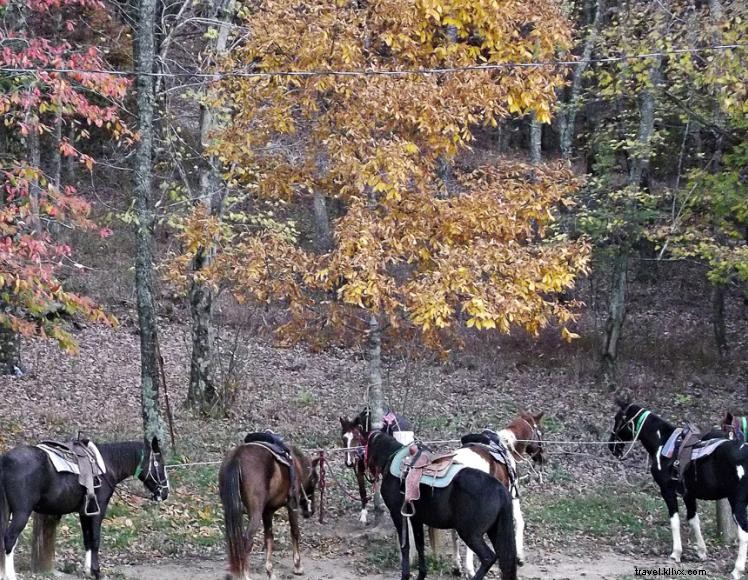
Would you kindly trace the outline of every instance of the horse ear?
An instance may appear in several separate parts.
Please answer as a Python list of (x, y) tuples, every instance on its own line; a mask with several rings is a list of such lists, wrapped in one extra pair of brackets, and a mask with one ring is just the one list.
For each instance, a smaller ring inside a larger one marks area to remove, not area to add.
[(729, 412), (727, 412), (724, 420), (723, 421), (724, 424), (732, 424), (734, 418), (732, 414)]
[(345, 426), (347, 422), (348, 421), (341, 416), (339, 416), (339, 419), (341, 426)]
[(618, 397), (615, 397), (615, 404), (618, 406), (622, 409), (626, 407), (629, 403), (627, 399), (620, 397), (616, 396)]
[(542, 420), (544, 416), (545, 412), (541, 412), (534, 416), (535, 421), (539, 424)]
[(152, 439), (151, 444), (151, 450), (155, 453), (161, 453), (160, 446), (158, 439), (154, 436)]

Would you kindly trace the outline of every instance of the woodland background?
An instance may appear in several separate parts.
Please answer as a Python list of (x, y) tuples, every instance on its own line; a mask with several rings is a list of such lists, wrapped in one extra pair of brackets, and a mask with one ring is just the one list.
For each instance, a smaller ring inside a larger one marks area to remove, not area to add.
[[(413, 415), (423, 433), (442, 436), (505, 419), (518, 406), (549, 409), (552, 434), (598, 438), (608, 425), (610, 392), (617, 390), (696, 422), (715, 422), (726, 407), (741, 411), (748, 391), (748, 172), (745, 4), (725, 0), (585, 1), (456, 0), (199, 2), (59, 0), (0, 0), (0, 166), (3, 184), (0, 230), (0, 345), (9, 430), (5, 442), (89, 426), (93, 431), (158, 434), (176, 429), (175, 457), (213, 457), (246, 425), (277, 428), (310, 445), (333, 444), (336, 416), (390, 403)], [(582, 485), (584, 470), (593, 469), (594, 492), (583, 499), (592, 519), (607, 495), (597, 487), (599, 460), (583, 459), (574, 469), (555, 466), (556, 485)], [(588, 534), (589, 522), (566, 522), (557, 532)], [(541, 500), (540, 512), (587, 513)], [(200, 496), (202, 472), (183, 483)], [(206, 499), (205, 528), (215, 517)]]

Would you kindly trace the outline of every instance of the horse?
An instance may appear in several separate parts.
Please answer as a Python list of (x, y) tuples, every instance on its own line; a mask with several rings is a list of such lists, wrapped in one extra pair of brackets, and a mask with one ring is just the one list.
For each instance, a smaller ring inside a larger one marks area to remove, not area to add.
[[(99, 549), (102, 523), (110, 500), (118, 484), (129, 477), (136, 476), (151, 493), (155, 501), (167, 500), (169, 484), (158, 440), (154, 437), (150, 443), (135, 441), (100, 444), (98, 450), (106, 469), (94, 493), (99, 507), (95, 515), (87, 509), (86, 491), (76, 474), (57, 471), (46, 452), (35, 446), (21, 445), (14, 448), (0, 458), (0, 537), (3, 549), (0, 555), (0, 578), (15, 580), (14, 552), (18, 538), (25, 527), (32, 512), (43, 515), (36, 520), (47, 528), (44, 537), (54, 539), (54, 531), (62, 515), (76, 512), (79, 514), (85, 550), (85, 571), (96, 579), (100, 578)], [(53, 554), (45, 558), (53, 559), (54, 541), (43, 548)]]
[(673, 548), (670, 558), (677, 562), (681, 560), (682, 550), (677, 495), (681, 494), (686, 507), (687, 518), (696, 541), (697, 556), (703, 561), (707, 556), (705, 543), (701, 533), (699, 517), (697, 513), (697, 499), (714, 500), (727, 498), (738, 527), (739, 550), (731, 576), (737, 580), (745, 570), (746, 556), (748, 549), (748, 517), (745, 510), (748, 500), (748, 452), (738, 440), (701, 438), (705, 441), (722, 441), (710, 455), (690, 461), (683, 475), (683, 482), (673, 476), (674, 459), (668, 459), (662, 455), (662, 450), (675, 431), (675, 427), (655, 414), (636, 404), (616, 398), (617, 410), (608, 447), (615, 457), (623, 458), (625, 443), (630, 441), (632, 446), (639, 440), (651, 458), (651, 473), (668, 508), (673, 540)]
[[(498, 558), (502, 580), (515, 580), (517, 576), (517, 559), (513, 526), (512, 502), (508, 491), (496, 478), (469, 467), (458, 472), (446, 487), (440, 488), (421, 484), (421, 494), (419, 499), (413, 502), (413, 513), (408, 516), (411, 521), (416, 549), (418, 554), (418, 580), (424, 580), (427, 572), (424, 548), (424, 525), (441, 529), (455, 529), (462, 540), (477, 554), (481, 564), (472, 580), (482, 580)], [(389, 472), (389, 465), (394, 455), (404, 447), (393, 437), (382, 431), (374, 431), (368, 436), (365, 452), (367, 470), (374, 476), (381, 475), (381, 494), (399, 537), (401, 553), (401, 580), (408, 580), (410, 576), (410, 543), (403, 525), (403, 480)], [(487, 533), (495, 552), (484, 542), (483, 535)]]
[[(238, 446), (228, 452), (219, 470), (219, 493), (224, 513), (225, 533), (229, 558), (229, 573), (226, 580), (240, 579), (249, 580), (249, 557), (254, 537), (262, 523), (264, 530), (266, 557), (265, 567), (268, 579), (273, 580), (272, 554), (274, 545), (272, 522), (274, 513), (283, 506), (287, 506), (293, 550), (293, 574), (303, 575), (299, 547), (299, 534), (298, 511), (292, 498), (296, 496), (304, 519), (314, 515), (314, 494), (318, 479), (317, 469), (318, 459), (311, 460), (297, 448), (290, 447), (298, 489), (291, 489), (291, 476), (290, 467), (281, 461), (268, 446), (261, 442), (250, 442)], [(247, 526), (243, 516), (246, 511), (248, 518)]]
[[(345, 461), (346, 466), (354, 470), (356, 477), (361, 504), (361, 509), (359, 520), (362, 524), (366, 525), (368, 521), (368, 510), (367, 505), (369, 500), (366, 487), (366, 467), (364, 462), (363, 451), (367, 436), (371, 430), (371, 415), (368, 405), (352, 421), (340, 416), (341, 436), (342, 445), (346, 448)], [(410, 420), (388, 409), (384, 417), (381, 429), (391, 435), (397, 432), (413, 432), (413, 427)]]
[[(480, 435), (463, 437), (463, 441), (478, 441), (481, 437), (496, 438), (509, 452), (506, 464), (496, 460), (485, 445), (467, 442), (456, 452), (455, 461), (487, 473), (500, 481), (511, 494), (514, 518), (517, 561), (519, 566), (523, 565), (525, 559), (524, 550), (524, 519), (521, 509), (518, 485), (516, 479), (516, 462), (524, 461), (523, 455), (529, 456), (535, 463), (542, 465), (544, 461), (541, 428), (543, 412), (535, 415), (520, 410), (517, 417), (506, 427), (495, 433), (487, 431)], [(462, 575), (463, 564), (460, 558), (457, 537), (453, 530), (452, 542), (456, 574)], [(464, 569), (470, 577), (475, 573), (472, 551), (467, 547), (464, 562)]]
[(735, 416), (728, 412), (722, 421), (721, 426), (721, 430), (731, 439), (735, 439), (741, 443), (745, 443), (748, 432), (748, 416)]

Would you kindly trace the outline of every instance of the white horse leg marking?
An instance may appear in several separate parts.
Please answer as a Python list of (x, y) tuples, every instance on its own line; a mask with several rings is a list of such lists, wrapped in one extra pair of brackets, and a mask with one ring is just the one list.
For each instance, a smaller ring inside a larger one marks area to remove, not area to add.
[(661, 454), (662, 446), (660, 446), (657, 451), (656, 455), (657, 467), (658, 471), (662, 471), (660, 456), (661, 458)]
[(14, 552), (17, 542), (16, 542), (10, 552), (5, 558), (5, 565), (6, 567), (5, 572), (5, 576), (6, 580), (17, 580), (17, 578), (14, 567)]
[(92, 554), (91, 550), (87, 550), (85, 554), (84, 567), (84, 574), (94, 576), (91, 568), (92, 564)]
[(746, 561), (746, 556), (748, 552), (748, 532), (744, 531), (739, 524), (738, 527), (737, 525), (738, 531), (739, 546), (737, 559), (731, 575), (734, 580), (738, 580), (741, 576), (745, 569)]
[[(350, 449), (352, 447), (353, 433), (346, 433), (342, 436), (346, 443), (346, 447)], [(351, 451), (346, 451), (346, 462), (348, 466), (354, 465), (354, 460)]]
[(474, 558), (474, 554), (470, 548), (466, 546), (465, 563), (465, 575), (467, 578), (471, 578), (475, 575)]
[(516, 549), (518, 564), (521, 565), (525, 562), (524, 544), (523, 540), (525, 523), (521, 509), (520, 502), (518, 498), (512, 500), (515, 529), (515, 537)]
[(690, 525), (696, 542), (696, 548), (698, 557), (702, 560), (706, 560), (707, 554), (705, 542), (701, 532), (700, 523), (700, 519), (698, 513), (694, 517), (689, 520)]
[(675, 513), (670, 519), (673, 542), (673, 550), (670, 556), (675, 562), (681, 562), (682, 548), (680, 529), (680, 523), (679, 514)]
[(367, 524), (368, 518), (368, 510), (367, 508), (363, 508), (360, 513), (359, 521), (363, 524)]
[(738, 465), (736, 468), (737, 474), (739, 481), (745, 474), (745, 470), (742, 465)]

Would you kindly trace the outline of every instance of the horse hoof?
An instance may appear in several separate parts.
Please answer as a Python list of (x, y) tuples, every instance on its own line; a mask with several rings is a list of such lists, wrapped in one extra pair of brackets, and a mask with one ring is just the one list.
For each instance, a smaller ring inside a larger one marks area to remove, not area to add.
[(296, 575), (303, 575), (304, 573), (304, 568), (301, 566), (298, 567), (293, 569), (293, 574)]
[(460, 569), (456, 567), (453, 567), (451, 572), (453, 576), (457, 576), (458, 577), (462, 576), (462, 573)]
[(705, 551), (701, 552), (698, 552), (697, 555), (700, 561), (705, 561), (708, 559), (707, 552)]
[(517, 561), (517, 566), (520, 567), (524, 566), (525, 562), (526, 561), (522, 558), (518, 558)]
[(681, 561), (681, 554), (679, 553), (674, 552), (670, 554), (670, 559), (674, 560), (676, 563), (680, 563)]
[(736, 568), (732, 570), (731, 577), (735, 580), (739, 580), (742, 574), (742, 572)]

